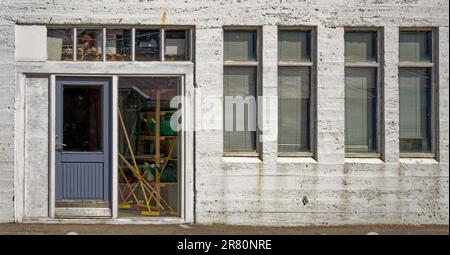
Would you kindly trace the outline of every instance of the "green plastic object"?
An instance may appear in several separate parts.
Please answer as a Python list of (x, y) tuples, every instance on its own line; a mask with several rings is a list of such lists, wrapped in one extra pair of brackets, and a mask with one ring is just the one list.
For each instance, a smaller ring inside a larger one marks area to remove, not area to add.
[(165, 118), (161, 118), (161, 135), (164, 136), (176, 136), (176, 132), (173, 130), (172, 129), (170, 123), (170, 117), (163, 117)]
[[(163, 136), (175, 136), (178, 134), (171, 128), (170, 123), (170, 117), (162, 117), (160, 123), (160, 135)], [(156, 135), (156, 123), (152, 123), (146, 122), (149, 128), (152, 135)]]

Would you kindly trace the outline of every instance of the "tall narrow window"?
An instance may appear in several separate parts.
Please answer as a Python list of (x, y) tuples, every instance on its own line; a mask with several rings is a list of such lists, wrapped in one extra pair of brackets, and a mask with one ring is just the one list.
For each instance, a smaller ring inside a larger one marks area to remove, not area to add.
[(400, 55), (399, 81), (400, 93), (400, 152), (403, 156), (407, 156), (412, 153), (414, 154), (423, 153), (431, 155), (433, 142), (432, 135), (433, 104), (432, 81), (433, 68), (432, 45), (432, 31), (401, 31), (399, 41)]
[(345, 31), (345, 131), (345, 151), (350, 156), (365, 156), (378, 155), (380, 142), (378, 136), (379, 123), (378, 119), (379, 64), (378, 31), (352, 31)]
[(223, 84), (224, 104), (224, 153), (229, 154), (256, 153), (256, 120), (257, 76), (257, 30), (224, 30), (224, 80)]
[(280, 29), (278, 33), (278, 152), (280, 156), (298, 155), (302, 154), (307, 155), (311, 155), (311, 111), (311, 69), (314, 63), (311, 56), (311, 30), (294, 30)]

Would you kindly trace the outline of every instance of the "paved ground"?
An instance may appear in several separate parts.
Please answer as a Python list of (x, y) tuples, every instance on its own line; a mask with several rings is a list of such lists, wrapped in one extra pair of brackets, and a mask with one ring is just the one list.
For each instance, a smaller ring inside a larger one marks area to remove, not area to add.
[(281, 234), (308, 235), (326, 234), (330, 235), (343, 234), (354, 234), (358, 235), (375, 234), (385, 235), (398, 234), (420, 235), (424, 234), (429, 235), (449, 235), (449, 225), (443, 225), (438, 226), (434, 225), (416, 226), (392, 225), (349, 226), (330, 226), (324, 227), (320, 226), (310, 227), (266, 227), (244, 226), (218, 225), (90, 225), (68, 224), (0, 224), (0, 235), (15, 234), (67, 234), (71, 232), (78, 234), (138, 234), (136, 235), (167, 234), (171, 235), (176, 234), (188, 235), (205, 234), (268, 234), (272, 235)]

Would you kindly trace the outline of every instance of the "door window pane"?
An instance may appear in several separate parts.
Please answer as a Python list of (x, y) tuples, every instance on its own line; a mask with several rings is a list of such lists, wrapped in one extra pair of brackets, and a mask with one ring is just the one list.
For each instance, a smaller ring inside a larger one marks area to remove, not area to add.
[(431, 101), (430, 68), (400, 68), (399, 71), (400, 97), (400, 152), (407, 153), (431, 153)]
[(359, 62), (376, 61), (377, 59), (376, 57), (377, 53), (376, 44), (377, 38), (376, 40), (377, 32), (369, 32), (353, 31), (351, 32), (345, 32), (345, 61), (354, 61)]
[(278, 56), (279, 60), (284, 61), (310, 61), (310, 31), (282, 30), (278, 31)]
[(83, 29), (79, 28), (77, 31), (77, 61), (102, 61), (102, 44), (103, 46), (102, 37), (102, 31), (99, 29)]
[(115, 30), (107, 29), (106, 36), (106, 59), (109, 61), (131, 61), (131, 30), (113, 29)]
[(73, 29), (47, 29), (47, 48), (48, 60), (53, 60), (57, 61), (61, 60), (66, 61), (73, 61)]
[(136, 30), (135, 35), (136, 36), (135, 41), (135, 60), (140, 61), (156, 61), (160, 60), (160, 30)]
[[(256, 131), (251, 131), (251, 123), (249, 123), (249, 118), (256, 123), (256, 112), (251, 113), (251, 105), (245, 104), (243, 108), (240, 108), (241, 112), (243, 111), (243, 115), (237, 114), (239, 104), (234, 105), (233, 110), (227, 111), (226, 108), (226, 104), (224, 99), (224, 151), (229, 152), (251, 152), (256, 150)], [(224, 97), (230, 96), (234, 97), (239, 96), (245, 99), (247, 96), (251, 96), (256, 100), (256, 67), (225, 67), (224, 74)], [(227, 130), (227, 124), (233, 126), (232, 130)], [(243, 131), (237, 131), (239, 126), (244, 126)], [(238, 116), (242, 116), (242, 118), (238, 118)], [(249, 115), (254, 113), (254, 116)]]
[(309, 125), (310, 99), (310, 80), (309, 67), (278, 67), (278, 100), (279, 104), (278, 113), (279, 124), (278, 135), (278, 152), (302, 152), (309, 151), (310, 145), (309, 137), (310, 137)]
[(102, 151), (102, 101), (101, 92), (102, 90), (100, 86), (68, 86), (66, 84), (63, 88), (63, 135), (64, 151)]
[(224, 60), (243, 61), (256, 61), (256, 31), (228, 30), (224, 30)]
[(189, 35), (189, 30), (166, 30), (165, 33), (165, 59), (166, 61), (189, 60), (189, 45), (188, 41)]
[(345, 135), (346, 152), (376, 152), (377, 148), (376, 127), (377, 117), (376, 111), (377, 105), (376, 74), (376, 68), (346, 68), (345, 75), (345, 123), (346, 137)]
[(431, 32), (400, 32), (400, 39), (399, 37), (400, 44), (399, 49), (400, 53), (400, 61), (431, 61)]

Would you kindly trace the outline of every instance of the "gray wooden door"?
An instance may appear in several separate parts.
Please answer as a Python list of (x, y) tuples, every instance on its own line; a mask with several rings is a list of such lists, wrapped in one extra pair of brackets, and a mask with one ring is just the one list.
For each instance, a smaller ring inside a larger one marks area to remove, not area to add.
[(89, 204), (93, 205), (103, 204), (110, 208), (111, 194), (111, 151), (110, 147), (111, 129), (110, 121), (111, 121), (110, 78), (58, 77), (56, 81), (56, 151), (55, 155), (56, 165), (55, 174), (56, 180), (56, 208), (59, 204), (65, 204), (69, 201), (83, 205)]

